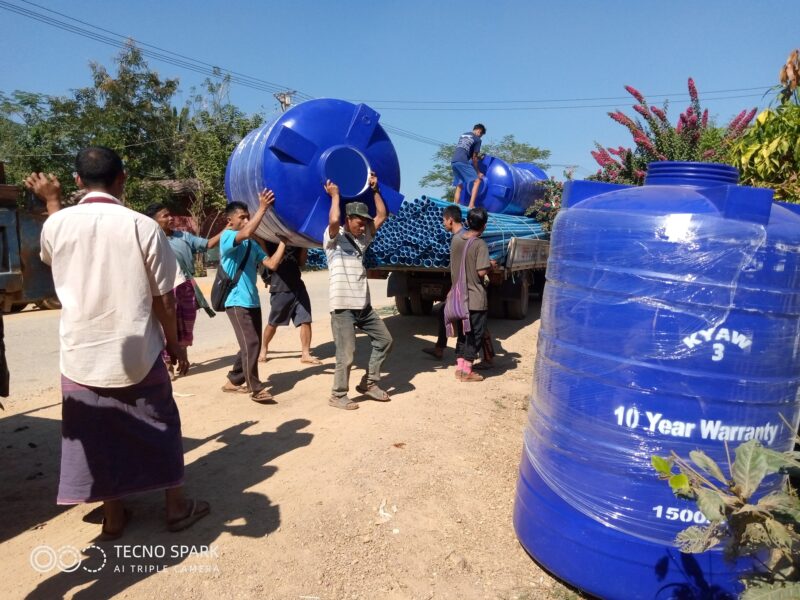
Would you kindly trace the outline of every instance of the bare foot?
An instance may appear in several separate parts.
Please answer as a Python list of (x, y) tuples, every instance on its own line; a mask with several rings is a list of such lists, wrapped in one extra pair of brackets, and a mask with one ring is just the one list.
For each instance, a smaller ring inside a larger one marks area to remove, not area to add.
[(263, 354), (259, 356), (258, 361), (261, 362), (267, 362), (269, 359), (266, 354)]
[(306, 355), (301, 357), (300, 361), (301, 363), (317, 365), (323, 364), (321, 360), (311, 355)]

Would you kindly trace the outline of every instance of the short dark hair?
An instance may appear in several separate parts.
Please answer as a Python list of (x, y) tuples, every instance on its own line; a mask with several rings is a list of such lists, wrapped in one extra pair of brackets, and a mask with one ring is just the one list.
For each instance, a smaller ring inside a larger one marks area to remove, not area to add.
[(443, 218), (449, 218), (458, 223), (462, 223), (462, 215), (461, 210), (458, 205), (453, 204), (448, 206), (444, 208), (443, 213)]
[(476, 130), (476, 129), (481, 131), (482, 135), (486, 133), (486, 128), (483, 124), (479, 123), (478, 123), (474, 125), (473, 130), (473, 131)]
[(225, 210), (226, 217), (230, 217), (239, 211), (249, 212), (248, 206), (244, 203), (240, 201), (230, 201)]
[(145, 208), (144, 214), (150, 218), (154, 218), (156, 214), (165, 209), (168, 209), (168, 207), (162, 203), (152, 203)]
[(470, 230), (482, 230), (488, 222), (488, 213), (486, 209), (482, 207), (475, 207), (468, 212), (467, 219), (467, 223)]
[(93, 146), (82, 149), (76, 156), (75, 169), (83, 184), (88, 187), (97, 186), (110, 187), (124, 170), (122, 160), (116, 152), (104, 146)]

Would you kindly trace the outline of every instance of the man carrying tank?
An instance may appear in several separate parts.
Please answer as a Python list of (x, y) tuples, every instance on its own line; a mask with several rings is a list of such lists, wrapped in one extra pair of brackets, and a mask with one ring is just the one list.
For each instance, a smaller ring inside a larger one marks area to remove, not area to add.
[(220, 267), (233, 280), (241, 267), (242, 274), (225, 301), (225, 309), (234, 329), (239, 348), (234, 364), (221, 391), (249, 393), (253, 401), (261, 403), (274, 403), (273, 396), (266, 390), (267, 384), (260, 380), (258, 372), (258, 358), (261, 347), (262, 319), (260, 299), (256, 286), (257, 266), (260, 262), (268, 269), (275, 270), (283, 257), (286, 246), (284, 241), (280, 242), (274, 254), (268, 257), (257, 242), (251, 239), (267, 211), (275, 203), (274, 193), (266, 188), (259, 195), (259, 207), (251, 220), (248, 207), (244, 203), (236, 201), (228, 203), (226, 210), (228, 226), (222, 233), (220, 241)]
[(329, 273), (329, 294), (332, 329), (336, 352), (336, 359), (334, 383), (329, 403), (333, 407), (349, 410), (358, 409), (359, 405), (348, 398), (349, 378), (355, 351), (355, 329), (359, 328), (369, 336), (372, 348), (368, 369), (356, 390), (374, 400), (385, 402), (390, 400), (389, 395), (378, 386), (381, 376), (381, 367), (391, 348), (393, 340), (384, 323), (371, 306), (367, 275), (363, 262), (364, 253), (388, 215), (379, 187), (377, 176), (372, 171), (367, 181), (373, 193), (376, 210), (375, 217), (370, 216), (366, 204), (352, 201), (345, 206), (345, 223), (341, 226), (340, 213), (340, 198), (338, 186), (329, 179), (324, 186), (331, 199), (329, 215), (329, 224), (323, 235), (323, 247), (326, 253)]
[[(287, 326), (291, 320), (300, 331), (301, 349), (301, 363), (318, 365), (322, 362), (311, 354), (312, 320), (310, 298), (301, 275), (301, 268), (306, 264), (308, 249), (287, 246), (277, 267), (270, 275), (269, 284), (271, 310), (263, 334), (260, 361), (265, 363), (268, 359), (268, 347), (279, 326)], [(275, 255), (278, 250), (278, 244), (266, 242), (265, 247), (269, 256)]]
[(453, 200), (455, 204), (460, 204), (462, 189), (466, 189), (470, 195), (470, 201), (468, 205), (470, 209), (474, 207), (480, 183), (483, 176), (479, 169), (478, 155), (481, 147), (481, 139), (487, 130), (483, 124), (477, 123), (471, 132), (466, 132), (459, 137), (451, 161), (456, 187)]

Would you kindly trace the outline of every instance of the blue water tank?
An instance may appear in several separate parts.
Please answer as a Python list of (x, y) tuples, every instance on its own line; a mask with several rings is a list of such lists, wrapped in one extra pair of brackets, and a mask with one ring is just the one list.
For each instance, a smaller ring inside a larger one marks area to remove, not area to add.
[[(677, 499), (651, 468), (650, 456), (703, 450), (721, 465), (727, 465), (725, 442), (732, 448), (751, 438), (777, 451), (790, 450), (800, 417), (800, 346), (800, 216), (772, 201), (772, 190), (736, 186), (738, 171), (723, 164), (652, 162), (643, 188), (579, 181), (568, 183), (552, 233), (532, 395), (514, 511), (514, 527), (523, 546), (546, 569), (584, 591), (607, 599), (734, 598), (739, 590), (738, 573), (753, 563), (726, 564), (720, 551), (683, 556), (673, 544), (678, 531), (705, 520), (694, 503)], [(781, 481), (774, 476), (765, 485), (776, 487)]]
[[(548, 179), (546, 172), (536, 165), (529, 163), (520, 163), (510, 164), (499, 158), (487, 155), (479, 163), (479, 169), (485, 176), (480, 182), (475, 205), (485, 207), (488, 212), (519, 216), (524, 214), (527, 209), (544, 196), (544, 189), (540, 182)], [(461, 205), (467, 205), (470, 198), (471, 190), (463, 190), (460, 199)]]
[(225, 179), (225, 191), (228, 201), (241, 201), (248, 205), (252, 215), (258, 207), (258, 194), (265, 187), (272, 189), (276, 197), (275, 208), (267, 213), (257, 231), (258, 235), (271, 241), (277, 241), (276, 234), (289, 238), (291, 244), (302, 247), (318, 246), (328, 222), (330, 199), (322, 186), (328, 178), (339, 186), (342, 199), (342, 216), (346, 202), (357, 201), (366, 203), (374, 215), (373, 195), (367, 184), (370, 169), (378, 175), (382, 196), (390, 212), (396, 212), (402, 202), (399, 162), (393, 145), (379, 121), (380, 115), (368, 106), (334, 99), (316, 99), (299, 104), (259, 128), (252, 131), (239, 143), (229, 159)]

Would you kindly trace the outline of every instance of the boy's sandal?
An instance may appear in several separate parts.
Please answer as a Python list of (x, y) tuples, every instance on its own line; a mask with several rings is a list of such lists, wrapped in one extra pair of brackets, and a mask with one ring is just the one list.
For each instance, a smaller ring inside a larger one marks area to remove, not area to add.
[(226, 393), (249, 393), (249, 389), (246, 384), (238, 385), (240, 386), (231, 387), (230, 388), (228, 384), (221, 386), (221, 390)]
[(178, 532), (187, 529), (202, 518), (210, 513), (210, 506), (208, 502), (197, 500), (191, 500), (188, 512), (185, 516), (167, 521), (167, 527), (170, 532)]
[(464, 382), (479, 382), (484, 380), (483, 376), (479, 374), (474, 372), (466, 373), (462, 372), (460, 378), (459, 376), (459, 381)]
[(342, 409), (347, 410), (354, 410), (359, 408), (359, 405), (355, 402), (351, 400), (346, 396), (339, 397), (335, 396), (331, 396), (328, 401), (328, 404), (333, 407)]
[(250, 397), (254, 402), (263, 403), (269, 403), (274, 402), (273, 396), (265, 388), (254, 394)]
[(356, 387), (356, 391), (369, 397), (370, 399), (381, 402), (386, 402), (390, 401), (390, 397), (388, 393), (381, 389), (378, 385), (374, 383), (365, 385), (363, 382)]

